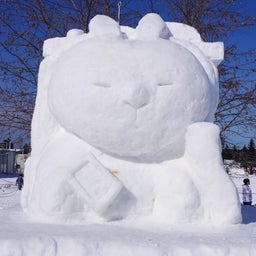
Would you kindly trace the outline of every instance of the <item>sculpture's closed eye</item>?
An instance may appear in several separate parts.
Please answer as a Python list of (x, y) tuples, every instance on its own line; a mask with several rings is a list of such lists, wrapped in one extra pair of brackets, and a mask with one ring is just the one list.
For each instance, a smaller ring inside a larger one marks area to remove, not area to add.
[(162, 87), (167, 86), (171, 86), (174, 84), (171, 82), (169, 83), (159, 83), (156, 85)]
[(98, 87), (109, 88), (111, 87), (111, 84), (107, 83), (99, 82), (94, 82), (93, 85)]

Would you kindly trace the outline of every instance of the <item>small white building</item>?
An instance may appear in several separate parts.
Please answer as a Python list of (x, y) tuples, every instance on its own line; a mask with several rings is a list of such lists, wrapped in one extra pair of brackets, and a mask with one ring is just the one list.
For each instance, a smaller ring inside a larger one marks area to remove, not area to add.
[(19, 173), (24, 173), (25, 163), (26, 161), (29, 156), (29, 154), (25, 154), (18, 152), (20, 153), (16, 153), (15, 164), (17, 170), (15, 170)]

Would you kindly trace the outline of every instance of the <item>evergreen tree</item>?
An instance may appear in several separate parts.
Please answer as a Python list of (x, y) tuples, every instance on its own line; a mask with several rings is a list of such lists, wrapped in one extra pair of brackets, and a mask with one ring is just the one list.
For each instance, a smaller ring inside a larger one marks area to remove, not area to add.
[(253, 139), (250, 139), (250, 141), (248, 145), (248, 149), (247, 154), (248, 161), (256, 161), (256, 153), (255, 144)]
[(31, 148), (30, 145), (28, 145), (27, 143), (23, 146), (24, 154), (29, 154), (31, 152)]
[(247, 153), (248, 149), (247, 149), (246, 145), (244, 145), (240, 152), (240, 162), (242, 166), (242, 167), (246, 168), (247, 166), (247, 160), (248, 162), (247, 157)]
[(240, 160), (238, 148), (237, 150), (236, 146), (233, 146), (232, 153), (232, 159), (236, 161), (237, 162)]
[(222, 151), (222, 158), (228, 160), (234, 159), (231, 157), (233, 157), (232, 152), (232, 151), (227, 144), (224, 149)]

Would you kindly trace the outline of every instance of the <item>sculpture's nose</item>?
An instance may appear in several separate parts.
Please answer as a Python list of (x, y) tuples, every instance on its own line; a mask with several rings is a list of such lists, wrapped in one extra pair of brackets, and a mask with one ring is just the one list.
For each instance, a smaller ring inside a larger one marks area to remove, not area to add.
[(150, 94), (148, 90), (144, 87), (137, 87), (135, 88), (130, 88), (130, 89), (126, 98), (126, 102), (134, 108), (136, 109), (140, 108), (148, 104), (150, 98)]

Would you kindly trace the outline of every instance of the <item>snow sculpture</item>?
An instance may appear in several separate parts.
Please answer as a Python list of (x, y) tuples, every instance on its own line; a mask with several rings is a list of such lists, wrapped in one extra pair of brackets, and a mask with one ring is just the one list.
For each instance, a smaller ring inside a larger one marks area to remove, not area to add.
[(190, 222), (220, 224), (237, 223), (241, 220), (239, 202), (235, 188), (223, 168), (220, 154), (219, 139), (219, 128), (212, 123), (218, 100), (218, 75), (216, 67), (223, 59), (223, 43), (204, 43), (195, 29), (184, 24), (165, 22), (157, 14), (149, 14), (141, 19), (136, 29), (120, 26), (109, 17), (98, 15), (91, 20), (89, 28), (90, 32), (86, 34), (79, 30), (72, 30), (67, 33), (67, 37), (46, 40), (44, 46), (44, 59), (40, 65), (38, 91), (32, 125), (32, 153), (26, 165), (25, 174), (25, 186), (22, 196), (22, 206), (31, 216), (49, 221), (85, 222), (92, 221), (107, 221), (119, 219), (149, 219), (156, 222), (160, 221), (166, 223)]

